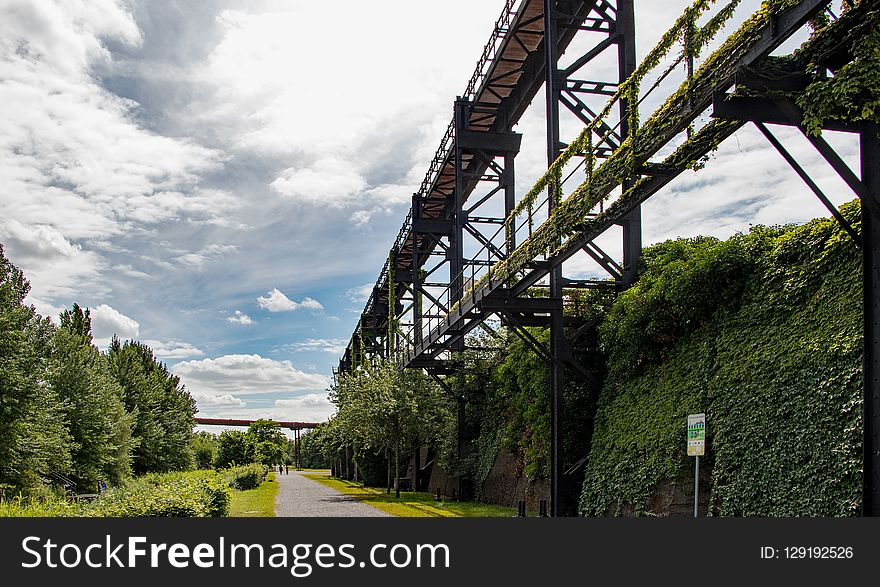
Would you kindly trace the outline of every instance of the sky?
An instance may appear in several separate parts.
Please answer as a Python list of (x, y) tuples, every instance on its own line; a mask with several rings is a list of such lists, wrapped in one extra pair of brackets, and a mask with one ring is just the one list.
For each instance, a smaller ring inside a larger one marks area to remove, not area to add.
[[(42, 315), (54, 316), (74, 303), (90, 308), (96, 344), (104, 348), (113, 335), (145, 341), (194, 394), (201, 416), (321, 421), (334, 412), (326, 391), (336, 365), (451, 116), (454, 98), (462, 93), (505, 0), (377, 1), (338, 0), (330, 14), (325, 3), (291, 0), (0, 0), (0, 240), (8, 257), (25, 272), (33, 287), (28, 299)], [(828, 213), (755, 129), (746, 127), (720, 147), (701, 173), (685, 173), (643, 207), (645, 244), (698, 233), (726, 237), (751, 225), (802, 222)], [(517, 162), (517, 193), (524, 194), (545, 169), (543, 98), (537, 99), (515, 129), (525, 137)], [(637, 49), (643, 56), (687, 2), (636, 0)], [(854, 197), (794, 130), (773, 129), (838, 205)], [(827, 137), (857, 172), (857, 143), (829, 132)], [(590, 275), (595, 269), (577, 257), (565, 264), (568, 276)], [(580, 128), (570, 117), (562, 123), (562, 137), (573, 137)], [(614, 234), (602, 241), (609, 253), (620, 256)], [(757, 6), (755, 0), (743, 2), (738, 23)], [(611, 64), (598, 64), (591, 76), (611, 72)]]

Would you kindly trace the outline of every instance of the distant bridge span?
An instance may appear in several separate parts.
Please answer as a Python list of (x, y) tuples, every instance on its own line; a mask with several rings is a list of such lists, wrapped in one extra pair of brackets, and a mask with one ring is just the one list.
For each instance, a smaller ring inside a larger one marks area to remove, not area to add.
[[(291, 429), (294, 433), (294, 441), (295, 445), (294, 452), (294, 466), (298, 468), (302, 466), (301, 447), (301, 431), (304, 429), (312, 429), (317, 428), (318, 423), (308, 422), (286, 421), (276, 421), (281, 427)], [(206, 425), (239, 426), (250, 426), (256, 420), (195, 417), (194, 420), (197, 424)]]
[[(206, 425), (241, 426), (250, 426), (255, 420), (236, 419), (208, 418), (196, 417), (194, 419), (197, 424)], [(280, 427), (297, 431), (305, 429), (313, 429), (317, 427), (319, 423), (288, 421), (277, 421)]]

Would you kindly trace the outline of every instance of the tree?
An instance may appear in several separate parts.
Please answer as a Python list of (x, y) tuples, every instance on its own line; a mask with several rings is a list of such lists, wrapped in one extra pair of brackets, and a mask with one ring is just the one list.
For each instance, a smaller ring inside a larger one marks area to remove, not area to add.
[(197, 431), (192, 438), (192, 447), (196, 469), (209, 469), (213, 467), (217, 458), (219, 441), (218, 436), (206, 431)]
[[(328, 457), (324, 448), (324, 443), (327, 437), (328, 423), (321, 423), (315, 429), (303, 433), (300, 437), (300, 451), (301, 467), (308, 469), (325, 469), (330, 468), (331, 458)], [(295, 448), (292, 441), (290, 447), (291, 463)]]
[(53, 389), (44, 384), (47, 366), (51, 353), (54, 328), (48, 319), (42, 319), (31, 306), (24, 305), (23, 301), (29, 291), (30, 286), (23, 273), (5, 257), (0, 244), (0, 485), (15, 490), (29, 491), (42, 485), (41, 476), (68, 473), (71, 465), (70, 449), (72, 442), (67, 428), (63, 404)]
[(108, 358), (112, 374), (123, 389), (123, 398), (127, 411), (134, 416), (133, 433), (137, 443), (133, 459), (133, 470), (138, 474), (191, 468), (193, 461), (191, 437), (196, 409), (195, 402), (176, 376), (170, 373), (165, 365), (157, 360), (148, 346), (135, 341), (121, 343), (115, 336), (108, 351)]
[(331, 399), (337, 406), (339, 410), (334, 422), (340, 427), (345, 438), (358, 450), (380, 452), (392, 455), (395, 493), (399, 498), (400, 456), (401, 451), (409, 451), (434, 438), (441, 422), (447, 418), (451, 407), (439, 388), (422, 373), (414, 370), (401, 370), (392, 361), (381, 361), (364, 369), (343, 375), (331, 391)]
[(215, 463), (216, 468), (224, 468), (238, 464), (239, 465), (253, 462), (253, 454), (252, 447), (245, 432), (238, 430), (228, 430), (222, 432), (218, 438), (217, 455)]
[(73, 478), (82, 486), (93, 487), (98, 481), (105, 480), (117, 483), (130, 476), (133, 444), (131, 427), (134, 418), (126, 412), (122, 399), (123, 389), (110, 374), (107, 360), (91, 342), (92, 338), (89, 312), (74, 304), (72, 310), (66, 310), (60, 315), (61, 327), (55, 331), (53, 354), (49, 363), (48, 382), (62, 400), (72, 440)]
[(272, 420), (260, 419), (250, 424), (247, 434), (247, 439), (251, 447), (251, 453), (255, 462), (270, 465), (284, 463), (285, 454), (286, 436), (281, 432), (279, 423)]

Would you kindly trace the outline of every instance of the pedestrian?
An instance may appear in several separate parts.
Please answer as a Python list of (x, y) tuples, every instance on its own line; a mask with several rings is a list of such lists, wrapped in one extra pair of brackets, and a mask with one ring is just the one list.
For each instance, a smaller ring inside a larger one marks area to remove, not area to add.
[(285, 464), (285, 474), (289, 474), (289, 465), (287, 464)]

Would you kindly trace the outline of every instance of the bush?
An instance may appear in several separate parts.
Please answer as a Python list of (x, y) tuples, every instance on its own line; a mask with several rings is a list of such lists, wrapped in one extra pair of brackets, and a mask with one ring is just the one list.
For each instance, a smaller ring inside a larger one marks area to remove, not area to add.
[(0, 500), (0, 517), (220, 517), (228, 515), (231, 495), (224, 479), (214, 471), (197, 471), (146, 475), (119, 487), (111, 489), (91, 503), (77, 503), (60, 498), (38, 499), (28, 499), (20, 496), (10, 500)]
[(20, 495), (11, 499), (0, 499), (0, 518), (9, 517), (67, 517), (80, 515), (80, 509), (77, 504), (59, 497), (48, 499), (32, 499)]
[(269, 466), (254, 463), (249, 465), (233, 467), (225, 470), (221, 473), (226, 484), (233, 489), (242, 490), (253, 489), (257, 487), (262, 483), (269, 471)]
[(101, 517), (221, 517), (228, 514), (231, 496), (225, 482), (215, 471), (200, 471), (181, 473), (151, 474), (137, 479), (123, 487), (110, 490), (96, 501), (84, 507), (83, 515)]

